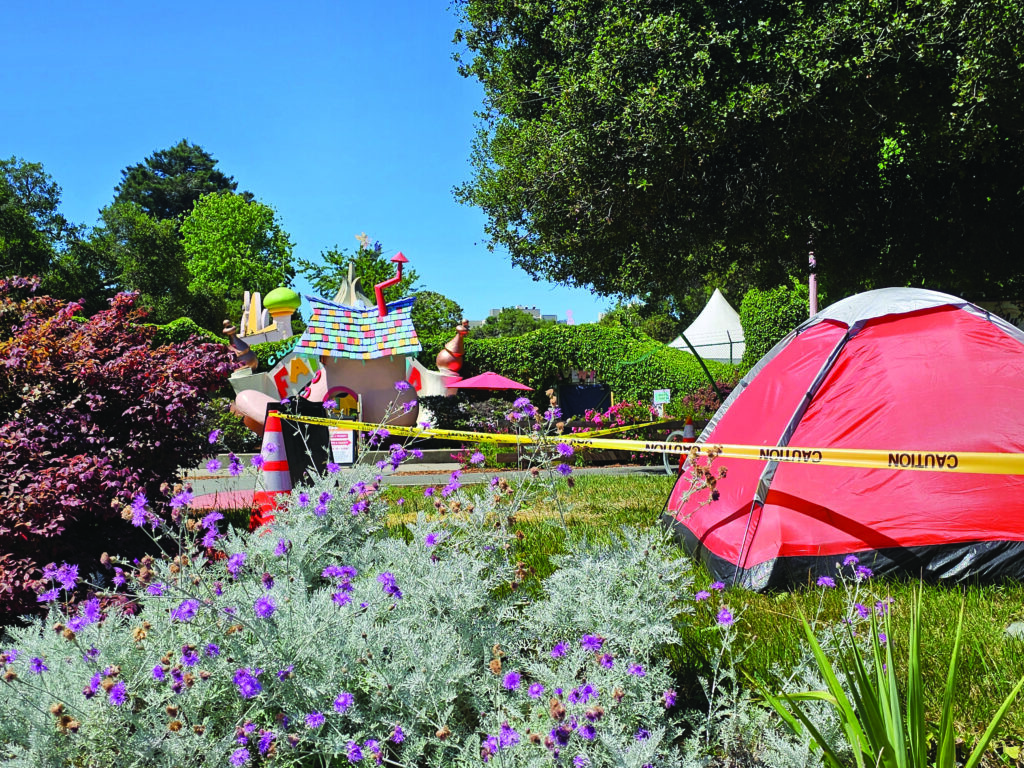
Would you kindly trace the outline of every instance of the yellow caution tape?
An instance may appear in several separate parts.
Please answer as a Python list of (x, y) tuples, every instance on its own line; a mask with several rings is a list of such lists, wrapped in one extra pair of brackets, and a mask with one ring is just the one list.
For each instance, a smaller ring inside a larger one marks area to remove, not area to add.
[[(552, 436), (548, 442), (567, 442), (577, 447), (697, 456), (712, 454), (724, 458), (874, 469), (910, 470), (967, 473), (1024, 475), (1024, 454), (1014, 453), (909, 450), (785, 447), (726, 444), (712, 444), (596, 438), (589, 433)], [(493, 434), (464, 431), (387, 426), (344, 420), (278, 414), (284, 420), (339, 427), (347, 430), (370, 431), (386, 430), (389, 435), (416, 437), (435, 437), (481, 442), (494, 442), (527, 445), (539, 442), (528, 435)]]

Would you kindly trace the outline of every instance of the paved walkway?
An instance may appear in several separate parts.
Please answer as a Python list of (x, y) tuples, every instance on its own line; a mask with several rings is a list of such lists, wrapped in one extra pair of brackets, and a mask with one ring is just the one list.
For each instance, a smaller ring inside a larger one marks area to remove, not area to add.
[[(226, 468), (212, 474), (205, 468), (197, 469), (184, 473), (185, 482), (191, 484), (194, 496), (192, 507), (198, 509), (247, 507), (251, 505), (253, 495), (259, 484), (259, 475), (248, 465), (248, 457), (242, 457), (247, 469), (237, 477), (231, 477)], [(454, 462), (403, 464), (396, 473), (388, 467), (383, 471), (383, 483), (393, 486), (412, 486), (443, 485), (449, 482), (452, 472), (461, 466)], [(574, 468), (574, 476), (595, 474), (606, 475), (637, 475), (664, 476), (664, 469), (660, 466), (630, 466), (584, 467)], [(459, 479), (463, 485), (489, 482), (495, 474), (509, 479), (526, 474), (528, 470), (510, 470), (501, 470), (464, 472)], [(341, 481), (352, 470), (343, 469), (340, 475)], [(221, 461), (226, 466), (226, 460)]]

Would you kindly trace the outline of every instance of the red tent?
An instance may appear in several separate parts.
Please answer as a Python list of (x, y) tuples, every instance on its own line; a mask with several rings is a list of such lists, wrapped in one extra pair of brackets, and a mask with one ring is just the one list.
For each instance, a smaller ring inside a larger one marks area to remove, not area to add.
[[(931, 451), (1024, 452), (1024, 332), (979, 307), (949, 295), (919, 289), (882, 289), (853, 296), (825, 309), (792, 332), (751, 369), (716, 414), (697, 442), (712, 444)], [(685, 499), (693, 468), (688, 466), (670, 495), (663, 518), (693, 555), (704, 560), (718, 579), (759, 590), (809, 581), (821, 575), (836, 576), (836, 566), (852, 554), (876, 574), (903, 572), (929, 579), (1024, 578), (1024, 476), (858, 468), (719, 458), (711, 466), (728, 470), (718, 484), (719, 499), (710, 501), (707, 490)]]

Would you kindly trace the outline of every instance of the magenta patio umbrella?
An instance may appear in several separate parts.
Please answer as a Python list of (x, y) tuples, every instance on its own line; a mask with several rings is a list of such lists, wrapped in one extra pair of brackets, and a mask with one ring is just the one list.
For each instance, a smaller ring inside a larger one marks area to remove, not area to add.
[(497, 390), (532, 390), (532, 388), (526, 385), (507, 378), (498, 374), (489, 371), (473, 377), (450, 384), (447, 386), (468, 389)]

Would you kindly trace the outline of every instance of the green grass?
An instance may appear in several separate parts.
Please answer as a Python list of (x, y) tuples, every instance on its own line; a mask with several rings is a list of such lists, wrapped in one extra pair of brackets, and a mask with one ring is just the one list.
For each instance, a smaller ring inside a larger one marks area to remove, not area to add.
[[(1005, 628), (1014, 621), (1024, 621), (1024, 583), (989, 586), (923, 586), (922, 663), (926, 681), (926, 703), (931, 721), (937, 721), (961, 600), (966, 600), (964, 643), (957, 691), (956, 728), (969, 744), (980, 733), (1002, 699), (1024, 674), (1024, 640), (1006, 637)], [(526, 588), (540, 589), (540, 581), (553, 570), (550, 557), (565, 551), (568, 540), (581, 537), (609, 542), (620, 527), (656, 525), (674, 480), (668, 477), (591, 475), (578, 477), (573, 490), (562, 484), (562, 494), (567, 506), (566, 527), (560, 526), (558, 513), (552, 502), (541, 503), (518, 514), (514, 526), (524, 535), (515, 556), (536, 570), (536, 582)], [(784, 667), (803, 652), (799, 614), (839, 620), (845, 600), (840, 591), (803, 588), (793, 591), (759, 595), (735, 588), (722, 597), (734, 611), (741, 613), (740, 626), (750, 642), (743, 668), (754, 677), (770, 681), (778, 664)], [(684, 693), (696, 697), (696, 668), (703, 662), (704, 634), (714, 625), (713, 611), (701, 608), (691, 624), (682, 626), (681, 646), (671, 656)], [(905, 665), (907, 628), (913, 581), (873, 583), (874, 593), (893, 597), (894, 658)], [(418, 488), (388, 488), (385, 493), (390, 499), (405, 498), (401, 513), (393, 516), (390, 524), (397, 529), (419, 512), (434, 513), (433, 503)], [(1004, 721), (997, 741), (1020, 743), (1024, 738), (1024, 700), (1018, 702)], [(695, 589), (706, 588), (712, 579), (699, 564), (695, 569)], [(905, 679), (905, 666), (896, 673)]]

